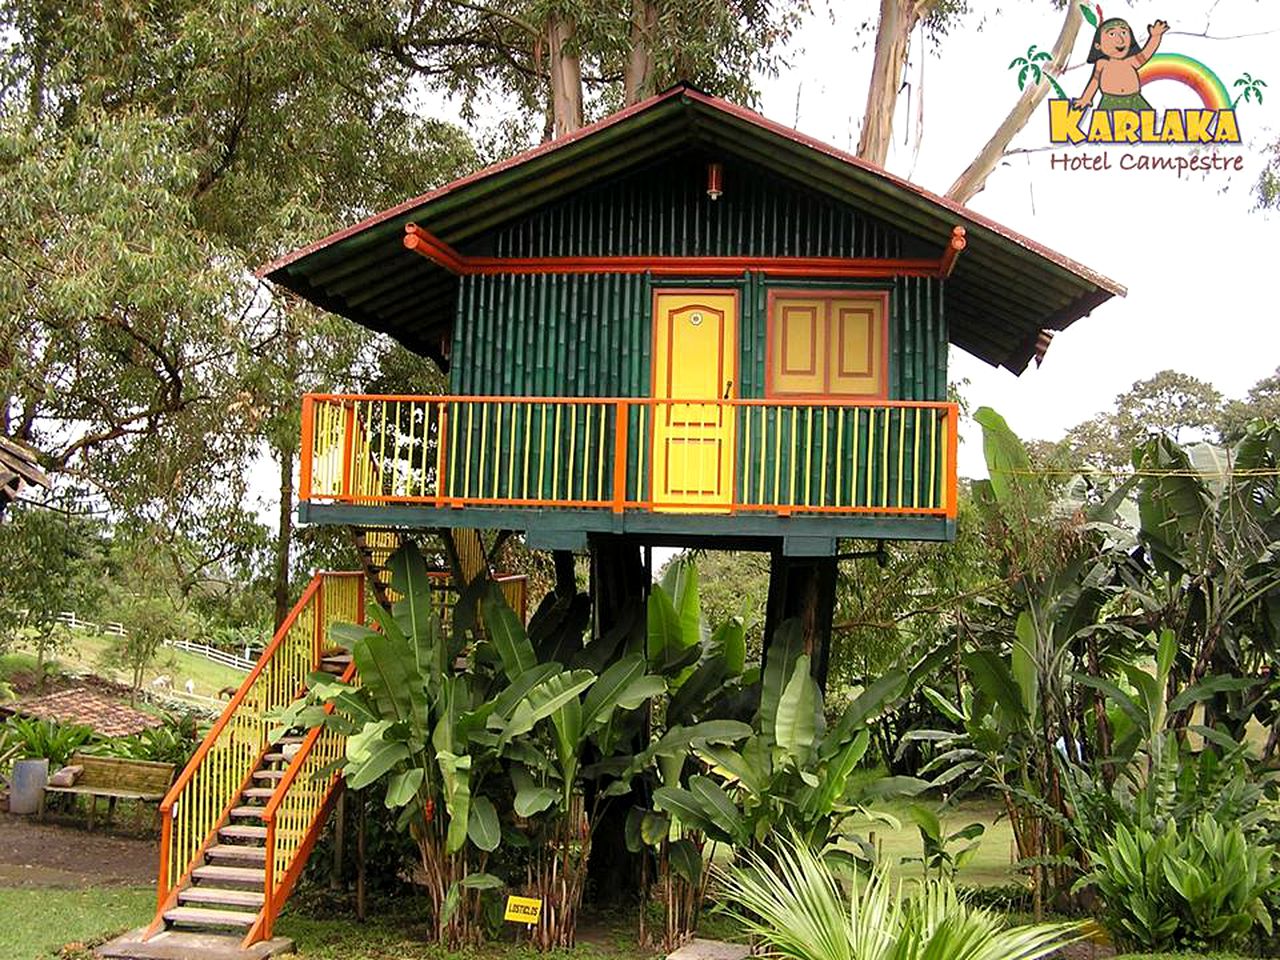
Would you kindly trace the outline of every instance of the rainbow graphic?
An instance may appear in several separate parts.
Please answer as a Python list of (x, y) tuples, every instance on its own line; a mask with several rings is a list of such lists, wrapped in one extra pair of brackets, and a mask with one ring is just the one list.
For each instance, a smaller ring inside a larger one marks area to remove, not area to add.
[(1228, 88), (1212, 70), (1198, 60), (1182, 54), (1157, 54), (1138, 70), (1143, 89), (1150, 83), (1161, 80), (1171, 80), (1179, 82), (1196, 91), (1206, 109), (1217, 111), (1231, 109), (1233, 105)]

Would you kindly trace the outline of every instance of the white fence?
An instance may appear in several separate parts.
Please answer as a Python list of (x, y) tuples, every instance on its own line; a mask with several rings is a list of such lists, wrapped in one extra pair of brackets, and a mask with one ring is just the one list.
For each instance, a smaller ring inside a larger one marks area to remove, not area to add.
[[(229, 653), (206, 645), (178, 639), (165, 645), (201, 656), (212, 661), (246, 673), (251, 670), (258, 657), (249, 647), (244, 648), (243, 656)], [(81, 629), (113, 636), (124, 636), (126, 632), (120, 622), (99, 623), (83, 620), (75, 612), (65, 611), (58, 614), (57, 621), (73, 629)]]
[(205, 645), (181, 640), (170, 643), (174, 648), (202, 656), (210, 660), (247, 673), (251, 670), (256, 661), (248, 656), (250, 652), (247, 648), (243, 657), (225, 652)]

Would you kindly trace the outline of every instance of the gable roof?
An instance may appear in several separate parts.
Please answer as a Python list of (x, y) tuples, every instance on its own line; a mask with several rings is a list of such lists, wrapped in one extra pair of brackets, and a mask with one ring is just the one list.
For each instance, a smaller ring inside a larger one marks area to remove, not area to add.
[(967, 246), (947, 283), (944, 310), (951, 342), (989, 363), (1020, 373), (1048, 344), (1043, 331), (1061, 330), (1126, 289), (1116, 282), (947, 198), (941, 197), (869, 163), (750, 111), (682, 84), (584, 128), (407, 201), (287, 255), (262, 268), (258, 273), (328, 310), (395, 337), (411, 349), (442, 359), (440, 339), (451, 323), (459, 279), (403, 246), (405, 225), (415, 222), (454, 248), (561, 198), (627, 173), (679, 148), (701, 148), (740, 158), (856, 209), (943, 251), (957, 225), (966, 228)]

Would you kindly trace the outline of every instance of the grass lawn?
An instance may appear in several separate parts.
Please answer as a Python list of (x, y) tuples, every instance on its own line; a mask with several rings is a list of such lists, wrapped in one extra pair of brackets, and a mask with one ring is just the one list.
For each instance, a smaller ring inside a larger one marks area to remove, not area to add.
[[(981, 823), (985, 829), (975, 854), (959, 874), (959, 882), (966, 885), (989, 886), (1017, 882), (1021, 877), (1013, 868), (1016, 857), (1012, 831), (1007, 819), (999, 819), (1002, 808), (994, 801), (964, 801), (953, 808), (939, 811), (937, 803), (927, 801), (920, 804), (938, 812), (948, 835), (974, 822)], [(918, 874), (922, 868), (919, 863), (901, 864), (904, 859), (919, 858), (923, 852), (919, 831), (910, 814), (910, 802), (876, 804), (877, 811), (888, 813), (901, 823), (899, 830), (863, 819), (855, 819), (850, 823), (854, 830), (868, 836), (872, 834), (885, 863), (902, 865), (902, 870), (909, 875)], [(950, 849), (954, 853), (968, 844), (963, 840)]]
[(55, 957), (64, 945), (83, 940), (95, 940), (141, 925), (153, 915), (155, 904), (155, 890), (148, 887), (102, 887), (94, 889), (0, 888), (0, 960), (34, 960), (38, 958)]
[[(53, 960), (64, 946), (75, 943), (95, 943), (148, 921), (154, 908), (154, 891), (147, 887), (108, 887), (85, 890), (0, 887), (0, 960)], [(295, 939), (299, 960), (537, 960), (542, 956), (528, 947), (505, 941), (455, 953), (424, 943), (419, 911), (408, 909), (371, 917), (367, 923), (359, 924), (344, 911), (316, 903), (303, 910), (290, 907), (277, 924), (277, 933)], [(576, 950), (554, 954), (579, 960), (651, 960), (653, 952), (638, 948), (631, 916), (602, 923), (584, 923)], [(1230, 955), (1129, 955), (1115, 960), (1244, 960)], [(88, 958), (92, 954), (88, 950), (63, 953), (67, 957)]]
[[(194, 654), (170, 648), (162, 648), (143, 676), (144, 685), (164, 674), (171, 679), (174, 691), (183, 691), (188, 678), (194, 682), (196, 694), (214, 699), (223, 687), (239, 687), (245, 677), (244, 673)], [(111, 651), (114, 638), (77, 631), (69, 647), (59, 652), (55, 659), (65, 669), (91, 672), (127, 685), (132, 683), (131, 670), (113, 665), (114, 661)], [(15, 669), (35, 670), (35, 657), (26, 653), (16, 653), (0, 659), (0, 680)]]

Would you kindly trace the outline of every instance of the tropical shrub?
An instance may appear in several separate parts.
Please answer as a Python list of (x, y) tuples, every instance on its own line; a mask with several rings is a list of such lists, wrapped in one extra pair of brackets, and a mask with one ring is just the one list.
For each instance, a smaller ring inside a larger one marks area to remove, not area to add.
[(95, 751), (104, 755), (136, 760), (173, 763), (180, 770), (185, 766), (199, 746), (201, 735), (194, 714), (187, 713), (180, 715), (166, 715), (162, 726), (145, 729), (136, 734), (106, 740), (95, 747)]
[(911, 889), (878, 870), (865, 878), (853, 877), (847, 894), (826, 861), (794, 834), (790, 838), (770, 845), (763, 854), (744, 850), (740, 861), (723, 874), (725, 912), (737, 919), (746, 931), (762, 940), (771, 955), (793, 960), (917, 960), (924, 957), (951, 960), (1033, 960), (1051, 955), (1083, 934), (1083, 925), (1066, 923), (1006, 927), (1000, 916), (964, 903), (948, 880), (934, 877)]
[(95, 734), (89, 727), (75, 724), (63, 724), (51, 720), (12, 716), (0, 728), (0, 754), (10, 755), (12, 759), (31, 759), (48, 758), (51, 772), (67, 764), (73, 754), (95, 740)]
[[(378, 629), (335, 623), (329, 636), (351, 649), (358, 674), (357, 686), (316, 674), (309, 697), (281, 713), (279, 730), (324, 723), (347, 736), (343, 774), (352, 790), (382, 781), (387, 808), (400, 811), (399, 822), (416, 840), (435, 936), (451, 944), (479, 939), (486, 913), (484, 892), (510, 886), (543, 898), (546, 906), (532, 936), (539, 947), (572, 946), (598, 804), (609, 792), (597, 784), (588, 805), (586, 784), (630, 764), (627, 714), (666, 687), (661, 679), (647, 675), (644, 651), (611, 650), (608, 657), (583, 644), (580, 625), (559, 638), (541, 618), (536, 646), (493, 583), (470, 588), (457, 603), (451, 631), (441, 630), (423, 557), (411, 543), (390, 558), (394, 589), (404, 597), (390, 611), (370, 607)], [(525, 851), (522, 858), (509, 858), (505, 878), (492, 872), (498, 847)], [(475, 598), (482, 594), (483, 628), (475, 628)], [(573, 664), (611, 660), (613, 664), (598, 671)], [(557, 650), (570, 664), (538, 657)], [(586, 766), (587, 754), (601, 762)]]
[(1205, 815), (1181, 827), (1175, 820), (1164, 823), (1160, 829), (1118, 827), (1110, 841), (1091, 853), (1095, 869), (1079, 883), (1095, 885), (1100, 896), (1103, 921), (1118, 945), (1153, 951), (1202, 951), (1228, 949), (1245, 944), (1256, 925), (1269, 935), (1273, 925), (1264, 900), (1280, 883), (1274, 869), (1275, 848), (1251, 844), (1240, 826), (1225, 826)]

